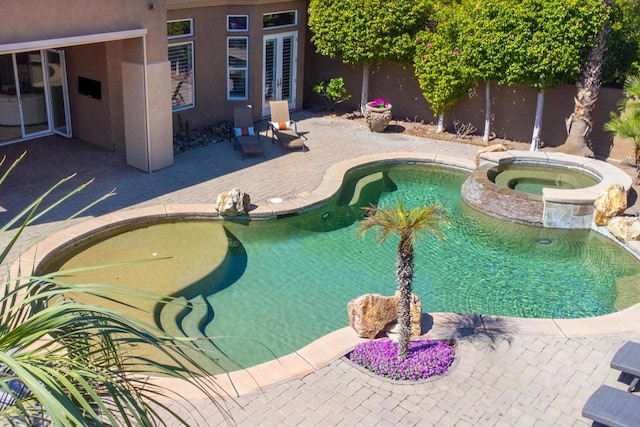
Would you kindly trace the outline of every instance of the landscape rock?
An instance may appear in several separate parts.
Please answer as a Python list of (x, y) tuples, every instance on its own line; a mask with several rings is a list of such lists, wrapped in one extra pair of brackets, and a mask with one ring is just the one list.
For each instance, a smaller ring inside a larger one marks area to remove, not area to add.
[(640, 218), (636, 217), (615, 217), (608, 222), (607, 229), (619, 240), (626, 242), (632, 240), (639, 240), (640, 236)]
[[(397, 323), (398, 315), (398, 292), (393, 296), (384, 296), (377, 294), (365, 294), (349, 302), (347, 306), (349, 321), (349, 325), (357, 332), (360, 337), (372, 339), (383, 336)], [(412, 299), (411, 312), (412, 336), (419, 336), (421, 333), (421, 316), (422, 314), (420, 298), (413, 294)]]
[(595, 209), (594, 218), (596, 225), (601, 226), (607, 225), (610, 219), (624, 212), (627, 207), (627, 195), (623, 186), (618, 184), (609, 186), (599, 193), (594, 202)]
[(237, 188), (235, 188), (229, 191), (220, 193), (217, 198), (216, 207), (220, 215), (227, 216), (234, 216), (243, 215), (248, 212), (250, 205), (250, 195)]

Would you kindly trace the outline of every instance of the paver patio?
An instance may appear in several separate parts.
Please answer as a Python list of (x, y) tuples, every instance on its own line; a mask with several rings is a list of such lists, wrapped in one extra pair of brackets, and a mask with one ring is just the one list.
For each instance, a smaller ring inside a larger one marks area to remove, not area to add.
[[(228, 404), (236, 424), (246, 426), (316, 426), (391, 426), (395, 425), (444, 426), (560, 426), (591, 425), (581, 414), (581, 409), (590, 394), (602, 383), (624, 389), (625, 385), (617, 380), (620, 373), (609, 368), (609, 363), (616, 350), (628, 340), (640, 340), (640, 331), (603, 337), (586, 330), (584, 338), (575, 333), (570, 337), (534, 332), (526, 328), (503, 324), (498, 321), (465, 325), (458, 330), (460, 362), (449, 375), (435, 381), (414, 385), (394, 384), (369, 376), (340, 358), (307, 376), (265, 388), (262, 392), (243, 395)], [(307, 132), (309, 152), (283, 152), (265, 138), (266, 158), (242, 158), (227, 141), (177, 155), (174, 166), (149, 175), (124, 165), (124, 153), (113, 153), (79, 142), (53, 137), (0, 148), (11, 159), (27, 148), (28, 156), (0, 189), (0, 221), (4, 222), (55, 180), (77, 172), (76, 184), (95, 177), (95, 182), (84, 191), (28, 229), (19, 246), (25, 250), (38, 234), (57, 226), (68, 213), (114, 187), (118, 194), (99, 204), (74, 222), (120, 209), (170, 203), (214, 203), (218, 193), (237, 187), (249, 193), (255, 202), (310, 191), (317, 187), (328, 167), (342, 160), (368, 154), (397, 151), (430, 153), (472, 159), (478, 146), (418, 138), (402, 133), (373, 134), (360, 122), (299, 112), (299, 129)], [(222, 418), (211, 402), (195, 402), (205, 415), (208, 425), (223, 424)], [(1, 237), (6, 243), (7, 233)]]

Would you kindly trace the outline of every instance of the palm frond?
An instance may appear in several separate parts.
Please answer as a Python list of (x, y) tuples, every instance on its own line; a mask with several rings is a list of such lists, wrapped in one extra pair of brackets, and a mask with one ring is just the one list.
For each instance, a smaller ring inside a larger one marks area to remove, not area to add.
[[(198, 389), (230, 420), (228, 408), (220, 400), (221, 393), (206, 368), (197, 362), (204, 356), (191, 339), (171, 337), (156, 327), (117, 310), (98, 305), (84, 304), (73, 300), (74, 294), (89, 294), (105, 298), (133, 301), (137, 298), (153, 299), (151, 293), (126, 290), (100, 284), (68, 285), (63, 282), (63, 276), (85, 268), (39, 275), (19, 271), (17, 277), (5, 276), (0, 297), (0, 409), (0, 424), (73, 426), (84, 425), (115, 425), (138, 426), (167, 425), (167, 415), (180, 425), (190, 425), (194, 422), (183, 418), (173, 409), (177, 403), (189, 408), (188, 413), (198, 416), (198, 409), (187, 401), (180, 401), (179, 393), (147, 381), (148, 376), (158, 373), (187, 382)], [(74, 175), (57, 182), (0, 228), (1, 234), (17, 225), (10, 240), (0, 252), (0, 262), (4, 263), (26, 227), (85, 188), (91, 181), (80, 185), (49, 202), (48, 198)], [(147, 345), (163, 362), (132, 353), (129, 349)], [(97, 203), (115, 194), (111, 191), (73, 213), (68, 219), (76, 217)], [(1, 184), (22, 158), (24, 153), (0, 177)], [(207, 425), (207, 418), (200, 413), (202, 424)], [(167, 298), (157, 295), (158, 302)], [(4, 165), (6, 159), (1, 159), (0, 166)]]

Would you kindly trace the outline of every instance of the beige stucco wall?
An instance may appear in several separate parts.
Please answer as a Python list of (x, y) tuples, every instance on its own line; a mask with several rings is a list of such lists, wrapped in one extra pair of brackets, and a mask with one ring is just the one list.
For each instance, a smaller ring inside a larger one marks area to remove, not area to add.
[[(233, 104), (250, 104), (254, 106), (255, 119), (259, 119), (262, 99), (263, 35), (270, 34), (298, 31), (298, 53), (296, 99), (296, 107), (301, 109), (303, 104), (305, 39), (307, 14), (305, 1), (275, 2), (253, 1), (254, 5), (246, 5), (247, 2), (197, 2), (195, 7), (176, 9), (178, 2), (173, 1), (167, 16), (167, 20), (194, 18), (194, 37), (174, 39), (169, 42), (194, 41), (195, 108), (187, 109), (174, 113), (174, 127), (177, 128), (177, 117), (179, 113), (183, 121), (189, 121), (190, 127), (194, 128), (213, 124), (232, 119)], [(226, 95), (226, 41), (228, 36), (249, 37), (249, 95), (246, 101), (228, 101)], [(266, 12), (298, 10), (298, 26), (265, 31), (262, 27), (262, 15)], [(249, 32), (226, 32), (226, 15), (249, 15)]]
[[(141, 68), (145, 63), (156, 64), (167, 62), (166, 13), (166, 0), (120, 0), (98, 1), (74, 0), (48, 0), (44, 8), (42, 1), (22, 0), (18, 2), (4, 2), (0, 17), (0, 45), (84, 36), (130, 30), (146, 30), (146, 36), (112, 41), (68, 46), (58, 45), (66, 52), (71, 116), (74, 136), (110, 150), (125, 150), (127, 143), (140, 144), (138, 140), (128, 142), (128, 135), (139, 133), (126, 129), (125, 120), (122, 63), (126, 61), (138, 64)], [(153, 112), (142, 110), (141, 120), (152, 117), (154, 121), (154, 132), (148, 132), (150, 146), (158, 151), (157, 168), (152, 161), (152, 170), (172, 164), (172, 129), (164, 124), (171, 122), (171, 112), (156, 94), (165, 93), (168, 104), (170, 90), (169, 77), (149, 79), (144, 75), (147, 80), (148, 94), (154, 94)], [(78, 94), (78, 76), (86, 77), (101, 82), (102, 100), (95, 99)], [(143, 83), (138, 90), (146, 89)], [(131, 87), (131, 83), (125, 82), (125, 86)]]

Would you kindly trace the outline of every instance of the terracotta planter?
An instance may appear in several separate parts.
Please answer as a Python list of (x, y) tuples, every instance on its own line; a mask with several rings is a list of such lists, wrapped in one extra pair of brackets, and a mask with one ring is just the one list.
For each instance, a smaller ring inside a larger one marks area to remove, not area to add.
[(386, 128), (391, 120), (392, 116), (392, 105), (388, 103), (388, 107), (371, 107), (366, 103), (364, 114), (364, 116), (371, 131), (376, 132), (383, 132)]

